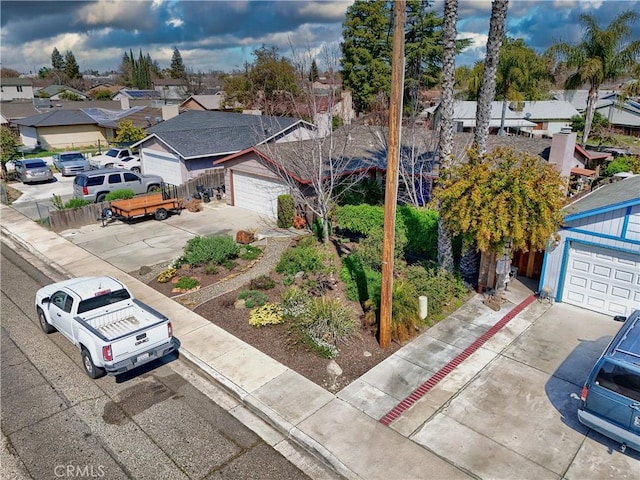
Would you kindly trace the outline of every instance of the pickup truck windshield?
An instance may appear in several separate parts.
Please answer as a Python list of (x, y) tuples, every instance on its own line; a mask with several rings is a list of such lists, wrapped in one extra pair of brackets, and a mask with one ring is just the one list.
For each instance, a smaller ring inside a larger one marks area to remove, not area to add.
[(107, 151), (105, 155), (108, 156), (113, 157), (117, 157), (119, 151), (115, 149), (111, 149)]
[(108, 292), (107, 294), (101, 295), (84, 300), (79, 303), (78, 310), (78, 314), (83, 313), (131, 298), (129, 292), (125, 289)]
[(61, 162), (74, 161), (83, 161), (86, 159), (85, 158), (82, 154), (78, 153), (79, 154), (68, 154), (62, 155), (60, 156), (60, 160)]

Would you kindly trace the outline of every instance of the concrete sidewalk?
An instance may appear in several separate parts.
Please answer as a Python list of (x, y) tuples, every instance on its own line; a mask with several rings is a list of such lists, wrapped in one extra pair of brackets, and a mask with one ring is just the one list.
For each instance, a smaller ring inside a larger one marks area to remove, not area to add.
[(488, 364), (538, 317), (548, 306), (535, 301), (528, 306), (532, 291), (516, 280), (510, 284), (506, 302), (498, 313), (483, 305), (479, 294), (450, 316), (407, 345), (335, 395), (327, 391), (174, 301), (162, 295), (121, 270), (58, 235), (42, 227), (12, 208), (2, 205), (0, 211), (2, 233), (69, 277), (103, 274), (118, 278), (130, 287), (136, 296), (172, 319), (174, 334), (180, 343), (180, 354), (195, 364), (260, 417), (330, 465), (345, 478), (366, 479), (472, 478), (474, 474), (456, 466), (413, 439), (411, 435), (456, 394), (458, 390)]

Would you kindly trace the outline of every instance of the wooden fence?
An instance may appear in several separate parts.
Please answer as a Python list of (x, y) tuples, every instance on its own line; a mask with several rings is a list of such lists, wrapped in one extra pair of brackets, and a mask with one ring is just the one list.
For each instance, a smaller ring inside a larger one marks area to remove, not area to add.
[[(51, 209), (49, 212), (49, 225), (54, 232), (58, 232), (69, 229), (82, 227), (83, 226), (93, 224), (100, 221), (103, 209), (109, 207), (109, 202), (101, 202), (74, 209), (55, 210)], [(217, 169), (208, 171), (194, 178), (190, 179), (182, 185), (176, 186), (177, 198), (184, 199), (188, 197), (193, 197), (200, 185), (203, 190), (212, 189), (216, 189), (224, 185), (224, 169)]]

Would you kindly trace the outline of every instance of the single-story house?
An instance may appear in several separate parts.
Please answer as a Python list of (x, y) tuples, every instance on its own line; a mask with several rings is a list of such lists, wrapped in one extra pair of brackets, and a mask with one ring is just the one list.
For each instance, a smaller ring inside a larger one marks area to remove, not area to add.
[(544, 255), (543, 266), (540, 282), (540, 289), (545, 289), (559, 302), (564, 302), (608, 315), (628, 315), (640, 305), (640, 174), (600, 187), (565, 207), (566, 214), (563, 226), (558, 233), (558, 240), (551, 241)]
[(161, 98), (165, 100), (180, 101), (184, 100), (187, 96), (186, 80), (169, 78), (167, 79), (157, 79), (153, 80), (153, 89), (158, 92)]
[(206, 170), (220, 167), (213, 164), (217, 160), (250, 147), (268, 142), (280, 143), (308, 137), (316, 130), (314, 126), (305, 121), (288, 117), (275, 117), (226, 112), (188, 110), (168, 120), (147, 129), (149, 136), (134, 145), (140, 148), (142, 171), (155, 173), (162, 176), (165, 182), (178, 185)]
[[(619, 102), (619, 92), (608, 89), (602, 89), (596, 102), (595, 111), (599, 113), (608, 120), (613, 128), (626, 135), (636, 136), (640, 136), (640, 103), (635, 99), (626, 99), (623, 103)], [(564, 90), (553, 92), (554, 98), (568, 101), (583, 115), (586, 108), (588, 94), (588, 90)]]
[(0, 80), (0, 102), (19, 100), (32, 100), (34, 96), (33, 87), (33, 83), (31, 79), (27, 78), (1, 77)]
[(161, 93), (155, 90), (138, 90), (134, 89), (122, 88), (112, 98), (112, 100), (116, 100), (118, 101), (124, 98), (131, 100), (139, 100), (141, 99), (162, 101), (163, 99)]
[[(508, 103), (505, 113), (504, 126), (507, 131), (532, 136), (545, 136), (550, 137), (565, 127), (570, 126), (570, 118), (580, 113), (567, 101), (554, 100), (552, 101), (536, 101), (514, 102)], [(476, 125), (476, 119), (477, 101), (461, 101), (455, 100), (454, 105), (454, 114), (453, 118), (454, 126), (458, 132), (472, 132)], [(489, 126), (492, 133), (497, 132), (501, 125), (502, 119), (503, 101), (494, 101), (491, 105), (491, 113)], [(421, 113), (421, 117), (426, 117), (436, 130), (441, 117), (440, 104), (436, 106), (429, 108)]]
[[(37, 147), (61, 149), (89, 146), (101, 146), (106, 147), (115, 137), (119, 121), (126, 119), (132, 120), (135, 126), (145, 128), (150, 125), (146, 119), (151, 119), (155, 122), (162, 120), (163, 110), (150, 107), (138, 106), (122, 110), (114, 110), (95, 107), (77, 108), (78, 102), (75, 109), (62, 109), (53, 108), (48, 111), (22, 118), (12, 120), (12, 124), (16, 125), (19, 129), (21, 143), (27, 147)], [(83, 102), (82, 105), (89, 105)]]

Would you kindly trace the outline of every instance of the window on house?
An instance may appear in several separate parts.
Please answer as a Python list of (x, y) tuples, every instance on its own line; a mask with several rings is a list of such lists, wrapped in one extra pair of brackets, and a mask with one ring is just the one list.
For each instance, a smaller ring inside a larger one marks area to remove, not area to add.
[(17, 91), (19, 92), (23, 92), (23, 90), (22, 86), (17, 86)]

